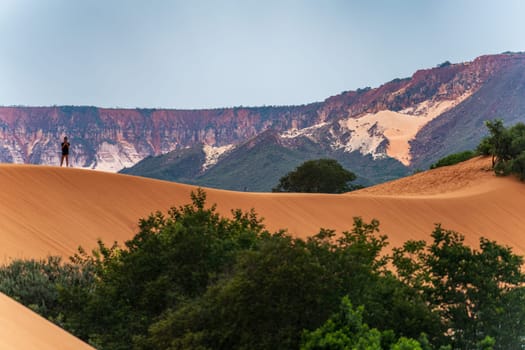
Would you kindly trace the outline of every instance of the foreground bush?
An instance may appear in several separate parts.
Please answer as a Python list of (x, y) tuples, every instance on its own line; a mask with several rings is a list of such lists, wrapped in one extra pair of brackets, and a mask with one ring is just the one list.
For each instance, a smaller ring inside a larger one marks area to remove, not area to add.
[(33, 259), (29, 260), (15, 259), (8, 265), (0, 267), (0, 291), (32, 309), (50, 320), (63, 326), (64, 311), (64, 307), (60, 300), (59, 295), (61, 290), (68, 290), (72, 291), (78, 289), (89, 291), (94, 285), (94, 277), (93, 272), (89, 267), (83, 268), (77, 264), (69, 263), (64, 263), (60, 257), (53, 256), (46, 259), (35, 260)]

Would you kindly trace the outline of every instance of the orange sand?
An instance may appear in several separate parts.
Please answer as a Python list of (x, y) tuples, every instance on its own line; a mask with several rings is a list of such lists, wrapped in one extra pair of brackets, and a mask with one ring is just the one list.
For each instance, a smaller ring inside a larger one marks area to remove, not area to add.
[[(525, 217), (522, 213), (525, 202), (525, 184), (511, 178), (498, 178), (489, 169), (490, 159), (478, 158), (462, 164), (438, 169), (344, 195), (247, 193), (207, 189), (208, 204), (217, 203), (219, 212), (228, 215), (232, 208), (255, 209), (271, 231), (286, 227), (293, 235), (304, 237), (317, 233), (320, 227), (341, 231), (351, 229), (353, 216), (361, 216), (365, 219), (377, 218), (381, 224), (381, 233), (388, 235), (391, 246), (399, 246), (408, 239), (428, 239), (435, 223), (440, 223), (446, 228), (457, 230), (467, 236), (467, 242), (476, 246), (481, 236), (496, 240), (502, 244), (511, 246), (519, 254), (525, 253), (525, 240), (521, 237), (525, 231)], [(4, 261), (18, 257), (44, 257), (49, 254), (68, 256), (74, 253), (79, 245), (89, 249), (95, 247), (98, 237), (110, 245), (115, 240), (121, 242), (132, 237), (137, 231), (137, 220), (156, 210), (166, 211), (169, 207), (189, 203), (192, 186), (129, 176), (77, 169), (26, 165), (0, 165), (0, 260)]]
[(94, 350), (94, 348), (81, 341), (57, 326), (46, 320), (27, 308), (4, 295), (0, 293), (0, 349), (5, 350), (77, 350)]

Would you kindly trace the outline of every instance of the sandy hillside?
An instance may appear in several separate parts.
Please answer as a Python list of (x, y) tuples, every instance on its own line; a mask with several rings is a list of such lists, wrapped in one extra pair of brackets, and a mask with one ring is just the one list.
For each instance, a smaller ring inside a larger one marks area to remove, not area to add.
[(73, 349), (78, 350), (93, 350), (94, 348), (74, 337), (68, 333), (15, 301), (0, 293), (0, 349), (5, 350), (69, 350)]
[[(255, 209), (271, 231), (286, 227), (293, 234), (304, 237), (316, 233), (320, 227), (335, 229), (339, 231), (350, 229), (354, 215), (367, 219), (376, 218), (381, 222), (381, 232), (388, 235), (392, 246), (398, 246), (408, 239), (428, 239), (435, 223), (440, 223), (446, 228), (457, 230), (467, 236), (467, 242), (476, 245), (481, 235), (513, 247), (520, 254), (525, 253), (525, 241), (522, 236), (525, 231), (525, 217), (522, 213), (525, 202), (525, 185), (514, 179), (495, 177), (489, 169), (490, 159), (478, 158), (462, 164), (420, 173), (410, 177), (344, 195), (245, 193), (207, 189), (209, 204), (217, 202), (219, 211), (227, 215), (232, 208)], [(80, 244), (86, 248), (95, 247), (98, 237), (109, 243), (130, 239), (137, 231), (137, 220), (156, 210), (165, 211), (171, 206), (190, 202), (189, 192), (194, 188), (190, 186), (136, 177), (78, 169), (21, 165), (0, 165), (0, 259), (4, 260), (16, 257), (43, 257), (49, 254), (72, 255)]]
[[(441, 223), (445, 228), (454, 229), (466, 235), (468, 243), (477, 246), (480, 235), (513, 247), (518, 254), (525, 254), (525, 216), (522, 211), (525, 204), (525, 184), (511, 178), (497, 178), (488, 170), (491, 160), (478, 158), (459, 165), (423, 172), (410, 177), (344, 195), (244, 193), (207, 189), (209, 204), (216, 202), (221, 213), (228, 214), (232, 208), (254, 209), (263, 217), (268, 228), (273, 231), (287, 227), (292, 234), (304, 237), (317, 233), (320, 227), (331, 228), (341, 231), (351, 229), (353, 216), (361, 216), (367, 220), (378, 218), (381, 223), (381, 233), (388, 235), (391, 246), (399, 246), (408, 239), (428, 239), (435, 223)], [(137, 220), (156, 210), (165, 211), (171, 206), (189, 203), (191, 186), (129, 176), (79, 169), (22, 165), (0, 165), (0, 263), (19, 257), (44, 257), (49, 254), (68, 256), (74, 253), (79, 245), (89, 249), (95, 246), (98, 237), (109, 244), (116, 240), (122, 242), (132, 237), (137, 231)], [(0, 349), (83, 349), (89, 347), (8, 298), (0, 294)]]

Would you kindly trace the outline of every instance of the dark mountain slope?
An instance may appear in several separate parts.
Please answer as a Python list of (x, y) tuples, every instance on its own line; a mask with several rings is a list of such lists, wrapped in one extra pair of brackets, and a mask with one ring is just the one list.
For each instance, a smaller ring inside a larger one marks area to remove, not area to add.
[(321, 144), (314, 142), (306, 137), (289, 139), (280, 137), (275, 130), (267, 130), (221, 156), (217, 163), (205, 171), (201, 171), (205, 160), (201, 145), (190, 149), (175, 151), (156, 157), (149, 157), (140, 162), (136, 166), (122, 170), (121, 173), (174, 181), (208, 187), (239, 191), (268, 192), (277, 185), (280, 178), (307, 160), (322, 158), (335, 158), (346, 168), (355, 173), (358, 177), (355, 183), (366, 186), (395, 179), (409, 174), (409, 170), (396, 160), (388, 158), (375, 160), (370, 156), (364, 156), (358, 152), (350, 153), (323, 148)]
[(239, 146), (233, 151), (224, 156), (219, 162), (203, 175), (195, 179), (194, 183), (202, 186), (244, 191), (269, 191), (278, 184), (280, 178), (303, 162), (311, 157), (319, 157), (322, 153), (318, 145), (306, 140), (300, 145), (286, 145), (276, 131), (268, 130), (263, 133)]
[(202, 149), (202, 145), (190, 147), (177, 151), (173, 151), (157, 157), (150, 156), (130, 168), (123, 168), (120, 173), (132, 175), (139, 175), (146, 177), (186, 183), (191, 183), (192, 180), (199, 175), (202, 165), (205, 161), (205, 154)]
[(429, 123), (420, 130), (411, 144), (411, 150), (413, 158), (412, 167), (417, 168), (426, 168), (434, 161), (452, 153), (473, 149), (478, 145), (482, 137), (488, 133), (483, 121), (497, 118), (503, 119), (506, 125), (512, 125), (519, 121), (525, 122), (525, 60), (516, 60), (514, 64), (504, 66), (493, 75), (469, 98), (455, 108), (443, 114)]

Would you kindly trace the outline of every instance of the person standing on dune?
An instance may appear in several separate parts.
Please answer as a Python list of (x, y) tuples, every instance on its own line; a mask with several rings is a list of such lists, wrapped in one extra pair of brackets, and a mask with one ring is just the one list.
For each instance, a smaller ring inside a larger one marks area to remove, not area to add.
[(61, 149), (62, 153), (60, 165), (61, 167), (63, 163), (65, 158), (66, 163), (66, 167), (70, 166), (69, 165), (68, 159), (70, 143), (68, 141), (67, 135), (61, 144)]

